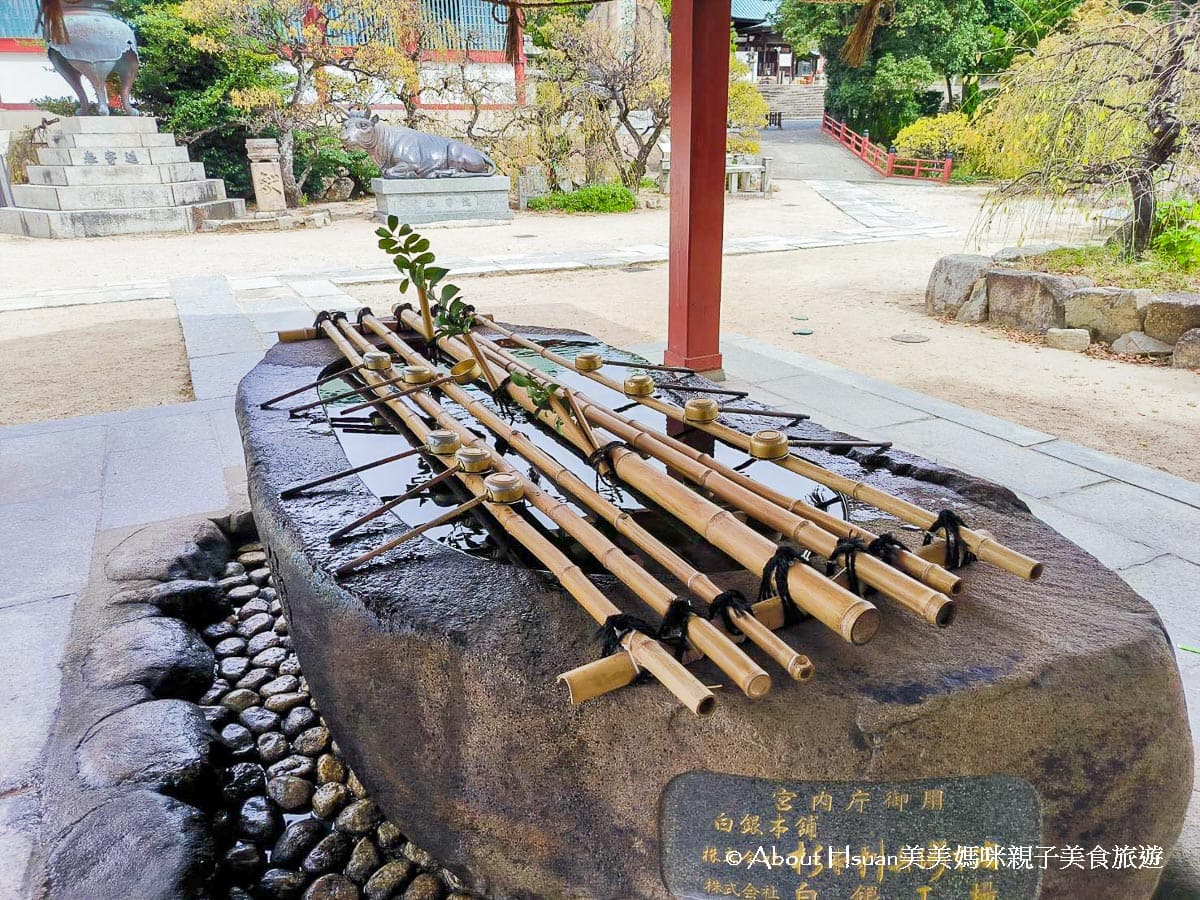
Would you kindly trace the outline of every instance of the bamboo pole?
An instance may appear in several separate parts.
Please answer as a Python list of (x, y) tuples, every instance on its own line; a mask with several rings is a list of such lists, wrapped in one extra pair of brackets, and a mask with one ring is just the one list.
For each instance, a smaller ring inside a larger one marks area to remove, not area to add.
[[(763, 499), (734, 480), (676, 450), (669, 439), (596, 403), (585, 395), (575, 392), (577, 402), (586, 416), (636, 449), (647, 453), (701, 486), (804, 547), (828, 558), (835, 556), (838, 538), (814, 523)], [(927, 622), (943, 628), (949, 625), (955, 613), (954, 601), (944, 594), (916, 581), (877, 557), (860, 552), (854, 562), (860, 579), (893, 598)], [(544, 373), (524, 364), (487, 339), (480, 338), (481, 345), (499, 357), (507, 370), (518, 369), (530, 376), (549, 382)]]
[(570, 700), (573, 706), (626, 686), (634, 681), (639, 673), (627, 654), (619, 654), (601, 658), (575, 668), (558, 676), (557, 681), (567, 687)]
[[(811, 480), (872, 506), (924, 530), (934, 527), (938, 515), (874, 487), (838, 474), (794, 455), (790, 454), (774, 462)], [(1043, 568), (1041, 563), (984, 535), (978, 530), (962, 527), (960, 533), (966, 546), (978, 558), (1029, 581), (1040, 577)], [(484, 317), (477, 317), (476, 322), (498, 332), (519, 345), (616, 391), (621, 392), (620, 384), (595, 371), (579, 371), (570, 360)], [(718, 422), (703, 424), (693, 422), (688, 424), (742, 450), (748, 450), (750, 437)], [(677, 421), (685, 422), (681, 407), (652, 397), (643, 397), (636, 400)]]
[[(762, 572), (778, 550), (775, 544), (740, 521), (730, 512), (717, 506), (686, 486), (670, 479), (646, 464), (636, 452), (617, 446), (610, 455), (612, 465), (621, 479), (657, 503), (709, 542), (718, 547), (756, 574)], [(792, 565), (787, 572), (789, 592), (800, 607), (850, 642), (861, 644), (870, 640), (878, 630), (879, 614), (874, 605), (837, 585), (808, 566)], [(527, 393), (509, 384), (509, 393), (522, 406), (548, 424), (547, 417), (531, 403)], [(443, 339), (439, 342), (452, 357), (464, 356), (469, 352), (462, 342)], [(372, 316), (363, 320), (369, 328)]]
[[(603, 624), (609, 617), (620, 613), (619, 608), (606, 598), (584, 573), (515, 510), (504, 504), (484, 503), (485, 507), (508, 533), (534, 555), (596, 622)], [(711, 714), (715, 707), (715, 696), (654, 639), (635, 631), (621, 638), (621, 644), (636, 666), (649, 672), (682, 703), (699, 717)], [(413, 411), (400, 401), (388, 401), (388, 406), (406, 425), (418, 441), (424, 443), (430, 430)], [(322, 331), (352, 363), (359, 361), (360, 355), (339, 329), (330, 322), (321, 322)], [(477, 496), (483, 489), (481, 476), (458, 472), (459, 479)], [(366, 380), (375, 380), (374, 373), (366, 372)]]
[[(486, 427), (506, 441), (512, 449), (533, 465), (560, 488), (607, 522), (620, 534), (630, 540), (686, 586), (687, 590), (709, 603), (722, 593), (721, 588), (639, 524), (630, 514), (611, 503), (485, 405), (457, 386), (444, 392)], [(798, 653), (768, 628), (749, 616), (738, 617), (738, 627), (754, 643), (770, 655), (796, 681), (810, 680), (814, 670), (808, 656)], [(377, 334), (410, 363), (422, 364), (426, 361), (415, 350), (373, 316), (365, 316), (364, 325)]]
[[(589, 552), (602, 565), (660, 615), (666, 615), (676, 595), (646, 571), (600, 532), (575, 513), (568, 505), (530, 484), (526, 484), (526, 497), (533, 506), (546, 515)], [(746, 695), (756, 700), (770, 689), (770, 676), (708, 620), (693, 614), (689, 616), (687, 632), (688, 639), (730, 677)], [(494, 467), (499, 471), (515, 471), (486, 441), (473, 433), (431, 397), (423, 395), (415, 398), (415, 402), (442, 427), (457, 432), (463, 446), (477, 446), (492, 455)], [(357, 345), (372, 346), (365, 338), (354, 335), (349, 339)], [(411, 355), (416, 353), (404, 345)]]

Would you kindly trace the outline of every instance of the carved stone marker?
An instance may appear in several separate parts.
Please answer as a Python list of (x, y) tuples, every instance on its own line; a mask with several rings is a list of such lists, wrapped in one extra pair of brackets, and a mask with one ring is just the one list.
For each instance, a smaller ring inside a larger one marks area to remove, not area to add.
[[(1025, 779), (999, 776), (893, 781), (790, 781), (694, 771), (675, 777), (663, 791), (660, 806), (663, 881), (674, 898), (738, 897), (838, 900), (863, 897), (981, 897), (1029, 900), (1037, 896), (1042, 872), (1036, 856), (1041, 840), (1041, 809), (1034, 789)], [(1032, 866), (1012, 865), (1013, 857), (1028, 848)]]
[(247, 139), (246, 148), (251, 164), (251, 172), (257, 207), (259, 211), (283, 211), (287, 209), (280, 164), (280, 153), (277, 140), (272, 138)]

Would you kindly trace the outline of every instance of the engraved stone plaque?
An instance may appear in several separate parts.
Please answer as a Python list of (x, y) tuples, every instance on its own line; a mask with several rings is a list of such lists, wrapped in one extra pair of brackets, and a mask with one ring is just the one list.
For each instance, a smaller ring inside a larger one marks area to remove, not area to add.
[(1036, 792), (1026, 780), (1005, 776), (967, 777), (891, 782), (784, 781), (699, 771), (679, 775), (667, 785), (659, 802), (663, 881), (673, 896), (680, 898), (738, 897), (747, 900), (1025, 900), (1037, 897), (1043, 867), (1037, 863), (1042, 821)]

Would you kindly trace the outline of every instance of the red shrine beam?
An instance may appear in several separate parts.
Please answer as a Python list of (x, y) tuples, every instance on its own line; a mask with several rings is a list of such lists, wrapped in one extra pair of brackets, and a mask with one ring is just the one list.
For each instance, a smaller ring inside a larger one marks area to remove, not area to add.
[(676, 0), (672, 8), (672, 118), (668, 344), (664, 359), (667, 364), (688, 366), (699, 371), (717, 370), (722, 366), (719, 343), (724, 197), (724, 184), (730, 41), (730, 0)]

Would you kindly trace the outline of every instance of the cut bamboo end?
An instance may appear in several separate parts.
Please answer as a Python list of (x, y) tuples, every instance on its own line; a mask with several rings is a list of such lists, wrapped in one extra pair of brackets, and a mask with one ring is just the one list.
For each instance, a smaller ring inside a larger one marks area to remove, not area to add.
[(744, 693), (752, 699), (759, 699), (766, 695), (769, 691), (771, 686), (771, 677), (764, 672), (753, 676), (740, 686)]
[(839, 630), (844, 639), (856, 645), (862, 645), (867, 643), (876, 635), (881, 623), (881, 618), (878, 610), (873, 604), (861, 599), (851, 604), (842, 617)]
[(475, 359), (466, 359), (455, 364), (450, 370), (450, 376), (455, 383), (461, 385), (467, 385), (479, 378), (482, 373), (479, 365)]
[(1036, 580), (1041, 576), (1044, 564), (996, 542), (990, 534), (978, 530), (978, 542), (972, 551), (982, 561), (989, 563), (1027, 580)]
[(789, 676), (798, 682), (803, 683), (811, 681), (815, 674), (815, 668), (810, 659), (806, 655), (798, 654), (787, 669)]
[(703, 717), (710, 715), (715, 710), (716, 700), (712, 692), (700, 682), (678, 661), (655, 640), (636, 632), (623, 639), (623, 643), (631, 655), (636, 665), (647, 670), (685, 706), (698, 716)]
[(300, 328), (281, 331), (277, 333), (277, 338), (279, 342), (284, 343), (301, 342), (315, 339), (319, 336), (321, 336), (315, 328)]
[(566, 686), (571, 704), (577, 705), (629, 685), (638, 677), (639, 670), (628, 653), (621, 652), (584, 664), (558, 676), (556, 681)]

